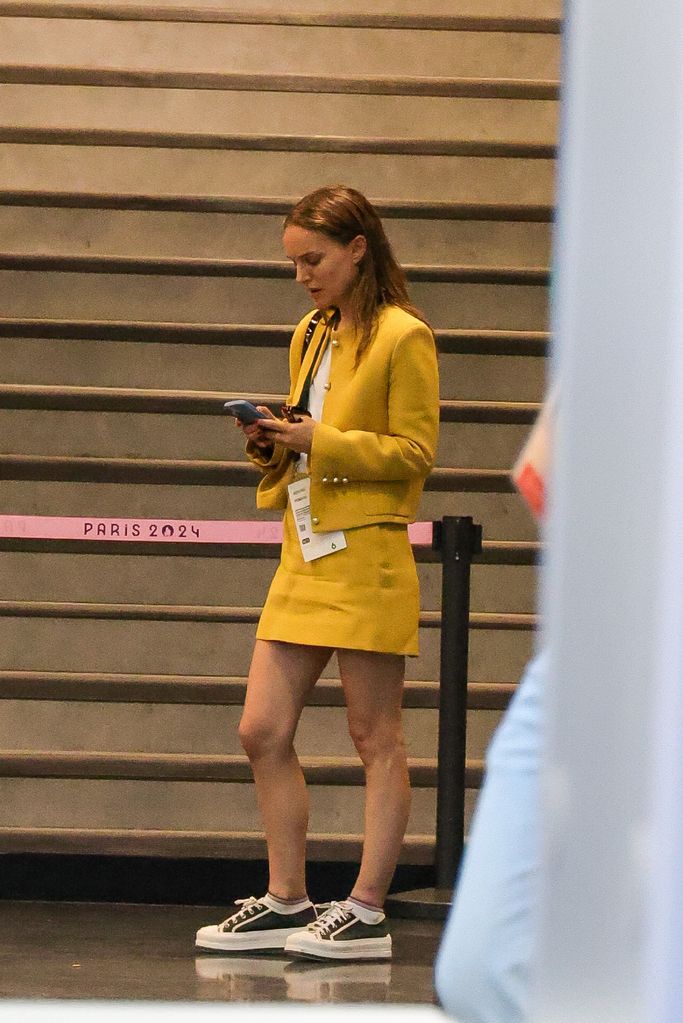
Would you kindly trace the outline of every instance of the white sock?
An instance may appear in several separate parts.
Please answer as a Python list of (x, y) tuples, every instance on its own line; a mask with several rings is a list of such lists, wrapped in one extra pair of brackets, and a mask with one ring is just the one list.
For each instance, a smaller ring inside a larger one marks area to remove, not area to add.
[(281, 900), (269, 892), (264, 897), (262, 901), (274, 911), (284, 915), (289, 915), (297, 913), (311, 906), (312, 904), (309, 898), (305, 897), (294, 902)]
[(375, 924), (381, 922), (385, 915), (382, 909), (375, 907), (370, 907), (351, 896), (347, 901), (351, 903), (356, 914), (365, 924)]

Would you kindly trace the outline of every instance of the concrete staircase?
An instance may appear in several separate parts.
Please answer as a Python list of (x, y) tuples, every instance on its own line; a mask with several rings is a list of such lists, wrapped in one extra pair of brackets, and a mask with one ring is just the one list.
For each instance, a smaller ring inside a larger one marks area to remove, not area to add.
[[(294, 199), (324, 182), (344, 181), (375, 199), (411, 281), (411, 294), (436, 327), (441, 353), (443, 431), (420, 518), (466, 513), (483, 524), (487, 547), (473, 574), (469, 754), (470, 802), (481, 776), (483, 750), (531, 647), (535, 538), (531, 521), (506, 476), (542, 396), (559, 45), (558, 5), (548, 0), (463, 0), (462, 4), (381, 0), (374, 5), (298, 0), (292, 13), (260, 0), (238, 5), (174, 0), (53, 3), (0, 0), (0, 514), (254, 519), (254, 482), (235, 430), (217, 412), (225, 395), (275, 396), (286, 391), (286, 348), (292, 325), (307, 308), (279, 248), (281, 217)], [(248, 768), (235, 737), (256, 618), (274, 568), (272, 558), (201, 557), (186, 549), (140, 556), (129, 547), (86, 552), (69, 544), (0, 542), (0, 697), (0, 850), (261, 858), (264, 850)], [(362, 824), (361, 771), (348, 737), (334, 664), (302, 721), (297, 743), (312, 785), (311, 855), (328, 860), (357, 858)], [(439, 566), (424, 562), (422, 654), (407, 666), (406, 718), (415, 794), (404, 862), (427, 863), (433, 858), (438, 650)]]

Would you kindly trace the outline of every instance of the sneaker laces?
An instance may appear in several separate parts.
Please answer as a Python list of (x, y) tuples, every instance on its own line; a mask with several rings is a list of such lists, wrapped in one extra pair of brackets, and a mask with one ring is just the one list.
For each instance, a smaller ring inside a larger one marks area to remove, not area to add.
[(243, 907), (218, 925), (218, 931), (223, 930), (231, 923), (248, 919), (250, 916), (264, 905), (263, 900), (251, 896), (245, 899), (238, 899), (234, 900), (236, 905), (240, 905)]
[(325, 936), (339, 923), (352, 919), (355, 915), (350, 907), (348, 902), (342, 902), (332, 901), (330, 905), (316, 920), (309, 924), (307, 929), (312, 932)]

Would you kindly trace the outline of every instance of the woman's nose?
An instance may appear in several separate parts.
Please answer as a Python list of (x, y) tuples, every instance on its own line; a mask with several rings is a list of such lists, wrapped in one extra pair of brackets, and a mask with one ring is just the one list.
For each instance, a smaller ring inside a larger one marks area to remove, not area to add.
[(296, 283), (304, 283), (308, 280), (310, 276), (308, 267), (302, 266), (296, 266)]

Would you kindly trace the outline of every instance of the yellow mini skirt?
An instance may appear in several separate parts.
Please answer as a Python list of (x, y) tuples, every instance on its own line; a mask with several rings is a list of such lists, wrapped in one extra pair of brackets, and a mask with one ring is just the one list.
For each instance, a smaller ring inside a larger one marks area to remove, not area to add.
[(256, 634), (258, 639), (416, 656), (418, 652), (419, 586), (415, 563), (406, 524), (382, 523), (345, 530), (347, 548), (308, 563), (303, 560), (290, 506), (285, 512), (282, 554), (264, 606)]

